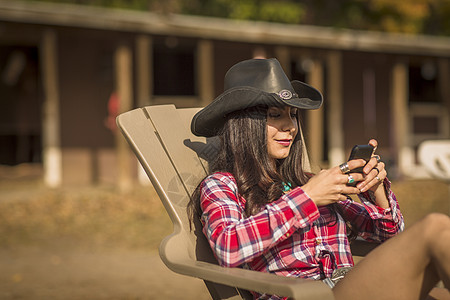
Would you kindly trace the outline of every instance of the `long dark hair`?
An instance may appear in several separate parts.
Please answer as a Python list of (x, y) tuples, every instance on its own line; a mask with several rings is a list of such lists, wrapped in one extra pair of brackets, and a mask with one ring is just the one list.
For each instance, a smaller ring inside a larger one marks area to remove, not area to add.
[[(282, 193), (283, 182), (290, 182), (293, 186), (304, 185), (308, 179), (301, 166), (302, 156), (302, 142), (301, 135), (297, 134), (288, 157), (273, 164), (273, 159), (269, 157), (267, 150), (266, 123), (268, 107), (257, 106), (229, 114), (227, 121), (219, 134), (220, 139), (222, 144), (218, 153), (216, 160), (210, 168), (210, 172), (229, 172), (235, 177), (239, 192), (246, 200), (245, 215), (250, 216), (260, 211), (263, 206), (281, 197)], [(192, 196), (188, 206), (188, 212), (191, 220), (201, 214), (199, 203), (199, 186)]]
[[(312, 175), (305, 172), (303, 166), (303, 144), (300, 129), (295, 138), (288, 156), (284, 159), (278, 160), (275, 165), (267, 150), (267, 135), (266, 131), (267, 113), (268, 108), (257, 106), (229, 114), (227, 121), (219, 134), (220, 139), (222, 143), (215, 162), (210, 168), (210, 172), (228, 172), (233, 174), (238, 186), (239, 194), (246, 199), (245, 215), (248, 217), (257, 213), (267, 204), (280, 198), (283, 193), (283, 182), (290, 183), (293, 188), (304, 185)], [(193, 220), (201, 215), (200, 200), (200, 184), (193, 194), (188, 205), (188, 213), (192, 224)], [(338, 210), (331, 205), (330, 208), (337, 218)], [(297, 115), (298, 128), (301, 128), (300, 120)]]

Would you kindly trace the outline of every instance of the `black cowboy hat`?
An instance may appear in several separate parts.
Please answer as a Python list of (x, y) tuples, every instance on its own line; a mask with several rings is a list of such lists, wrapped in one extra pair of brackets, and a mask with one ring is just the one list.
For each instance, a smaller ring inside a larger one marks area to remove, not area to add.
[(271, 59), (251, 59), (240, 62), (231, 67), (226, 74), (224, 85), (225, 91), (220, 95), (211, 103), (194, 115), (191, 124), (191, 130), (195, 135), (209, 137), (215, 136), (226, 121), (226, 117), (229, 113), (240, 110), (261, 105), (270, 106), (286, 105), (302, 109), (316, 109), (321, 106), (323, 99), (322, 95), (319, 91), (303, 82), (295, 80), (290, 82), (277, 59), (273, 58)]

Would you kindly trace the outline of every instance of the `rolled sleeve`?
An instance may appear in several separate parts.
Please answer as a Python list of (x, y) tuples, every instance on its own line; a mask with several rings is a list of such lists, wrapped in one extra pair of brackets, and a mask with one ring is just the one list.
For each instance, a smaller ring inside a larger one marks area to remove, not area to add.
[(400, 210), (398, 202), (394, 194), (391, 189), (391, 182), (386, 178), (383, 183), (386, 194), (389, 204), (389, 208), (382, 208), (376, 205), (374, 196), (372, 192), (368, 192), (362, 193), (359, 197), (369, 217), (367, 222), (360, 224), (361, 236), (362, 236), (368, 239), (379, 241), (383, 241), (395, 235), (404, 230), (404, 220)]

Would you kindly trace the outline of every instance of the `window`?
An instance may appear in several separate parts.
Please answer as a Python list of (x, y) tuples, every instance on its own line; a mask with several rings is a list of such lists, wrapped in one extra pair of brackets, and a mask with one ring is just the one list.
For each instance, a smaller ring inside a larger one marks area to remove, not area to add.
[(415, 103), (420, 102), (433, 103), (437, 103), (441, 102), (438, 87), (438, 72), (436, 63), (432, 61), (426, 61), (410, 65), (409, 72), (409, 101)]
[(154, 68), (153, 72), (154, 84), (154, 96), (195, 96), (197, 93), (196, 85), (195, 56), (196, 49), (194, 40), (184, 39), (173, 37), (154, 38), (154, 47), (153, 51), (154, 57)]
[(425, 60), (418, 61), (413, 61), (409, 68), (409, 90), (410, 112), (410, 120), (412, 137), (412, 141), (415, 146), (428, 139), (435, 139), (448, 138), (449, 134), (449, 116), (442, 99), (440, 90), (442, 82), (439, 77), (438, 66), (434, 60)]

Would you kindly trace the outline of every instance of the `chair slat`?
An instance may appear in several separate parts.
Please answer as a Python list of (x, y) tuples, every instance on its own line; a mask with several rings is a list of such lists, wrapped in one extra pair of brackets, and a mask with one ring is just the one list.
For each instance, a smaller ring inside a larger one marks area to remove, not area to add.
[(186, 113), (192, 115), (195, 110), (182, 110), (178, 111), (174, 106), (153, 106), (145, 108), (147, 111), (159, 135), (170, 158), (177, 170), (189, 194), (191, 194), (202, 179), (206, 176), (206, 172), (200, 160), (196, 151), (201, 151), (202, 147), (206, 147), (206, 140), (195, 136), (191, 133), (189, 128), (186, 123), (187, 120)]
[(178, 198), (186, 197), (186, 193), (175, 169), (160, 142), (153, 124), (144, 110), (139, 108), (121, 115), (117, 119), (117, 123), (124, 136), (131, 146), (161, 199), (165, 199), (163, 202), (168, 213), (174, 223), (181, 225), (182, 223), (172, 202), (177, 199), (177, 191), (179, 195)]

